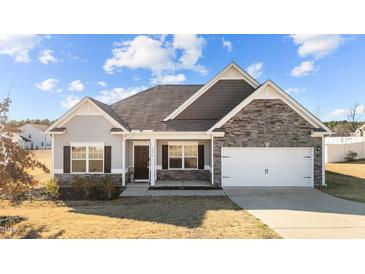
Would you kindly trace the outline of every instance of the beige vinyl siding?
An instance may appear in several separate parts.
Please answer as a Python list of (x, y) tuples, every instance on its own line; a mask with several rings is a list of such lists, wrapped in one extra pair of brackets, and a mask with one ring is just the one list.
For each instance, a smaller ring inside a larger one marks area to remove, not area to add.
[(55, 161), (54, 166), (55, 170), (63, 169), (63, 147), (68, 146), (73, 142), (103, 142), (105, 146), (112, 146), (112, 169), (122, 169), (122, 137), (118, 135), (111, 135), (110, 130), (113, 126), (113, 125), (100, 115), (76, 115), (65, 125), (66, 129), (66, 133), (62, 135), (55, 135), (54, 140), (55, 141), (54, 148)]

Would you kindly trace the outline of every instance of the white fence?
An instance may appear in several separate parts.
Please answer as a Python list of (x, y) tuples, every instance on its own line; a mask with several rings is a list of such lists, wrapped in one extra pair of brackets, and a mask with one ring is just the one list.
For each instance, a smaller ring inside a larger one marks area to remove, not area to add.
[(352, 137), (329, 137), (325, 138), (325, 162), (341, 162), (346, 160), (344, 158), (349, 151), (353, 151), (357, 153), (357, 159), (365, 158), (365, 137), (360, 137), (354, 136)]
[(350, 144), (354, 143), (365, 142), (365, 137), (363, 136), (351, 136), (349, 137), (326, 137), (325, 140), (325, 144)]

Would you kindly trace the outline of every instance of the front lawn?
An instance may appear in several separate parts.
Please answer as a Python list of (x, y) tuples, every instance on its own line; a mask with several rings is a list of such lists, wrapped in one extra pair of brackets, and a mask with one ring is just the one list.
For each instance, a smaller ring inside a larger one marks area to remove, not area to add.
[[(44, 164), (50, 171), (51, 169), (51, 150), (31, 150), (30, 152), (34, 154), (35, 158), (36, 159), (40, 162)], [(38, 182), (39, 182), (39, 186), (44, 186), (44, 185), (51, 177), (50, 173), (46, 173), (41, 169), (36, 168), (34, 169), (29, 171), (30, 174), (35, 177)]]
[(338, 163), (330, 163), (326, 164), (326, 182), (327, 186), (320, 189), (329, 194), (337, 197), (355, 201), (365, 203), (365, 160), (358, 160), (358, 161)]
[(20, 216), (27, 219), (8, 228), (0, 231), (0, 238), (142, 238), (281, 238), (273, 230), (256, 218), (230, 201), (227, 197), (126, 197), (111, 201), (66, 201), (58, 203), (37, 201), (31, 202), (27, 201), (15, 206), (11, 205), (8, 201), (0, 201), (0, 216)]

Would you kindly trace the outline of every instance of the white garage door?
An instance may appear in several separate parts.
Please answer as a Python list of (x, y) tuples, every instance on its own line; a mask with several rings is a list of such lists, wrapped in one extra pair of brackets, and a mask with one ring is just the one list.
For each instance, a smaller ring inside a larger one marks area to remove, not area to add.
[(229, 147), (222, 147), (222, 182), (223, 186), (313, 186), (313, 148), (251, 148)]

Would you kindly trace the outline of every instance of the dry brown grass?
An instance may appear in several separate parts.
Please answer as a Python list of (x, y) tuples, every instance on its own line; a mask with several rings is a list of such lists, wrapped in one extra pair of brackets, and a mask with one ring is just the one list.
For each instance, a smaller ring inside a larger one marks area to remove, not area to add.
[(329, 194), (337, 197), (355, 201), (365, 203), (365, 160), (358, 160), (358, 161), (338, 163), (330, 163), (326, 164), (326, 182), (327, 186), (320, 189)]
[(350, 162), (332, 163), (327, 163), (326, 166), (326, 170), (329, 171), (342, 174), (356, 177), (360, 178), (365, 179), (365, 160), (359, 160)]
[(0, 201), (0, 215), (19, 215), (29, 219), (13, 226), (14, 232), (8, 231), (0, 235), (0, 238), (112, 238), (281, 238), (272, 229), (233, 203), (226, 197), (126, 197), (111, 201), (82, 201), (62, 202), (58, 204), (51, 202), (24, 202), (20, 205), (14, 206), (7, 201)]
[[(30, 152), (32, 152), (37, 160), (46, 165), (49, 170), (51, 170), (51, 150), (33, 150)], [(41, 169), (36, 168), (38, 169), (29, 170), (30, 174), (34, 176), (39, 182), (39, 186), (44, 186), (45, 182), (50, 179), (50, 173), (46, 173)]]

